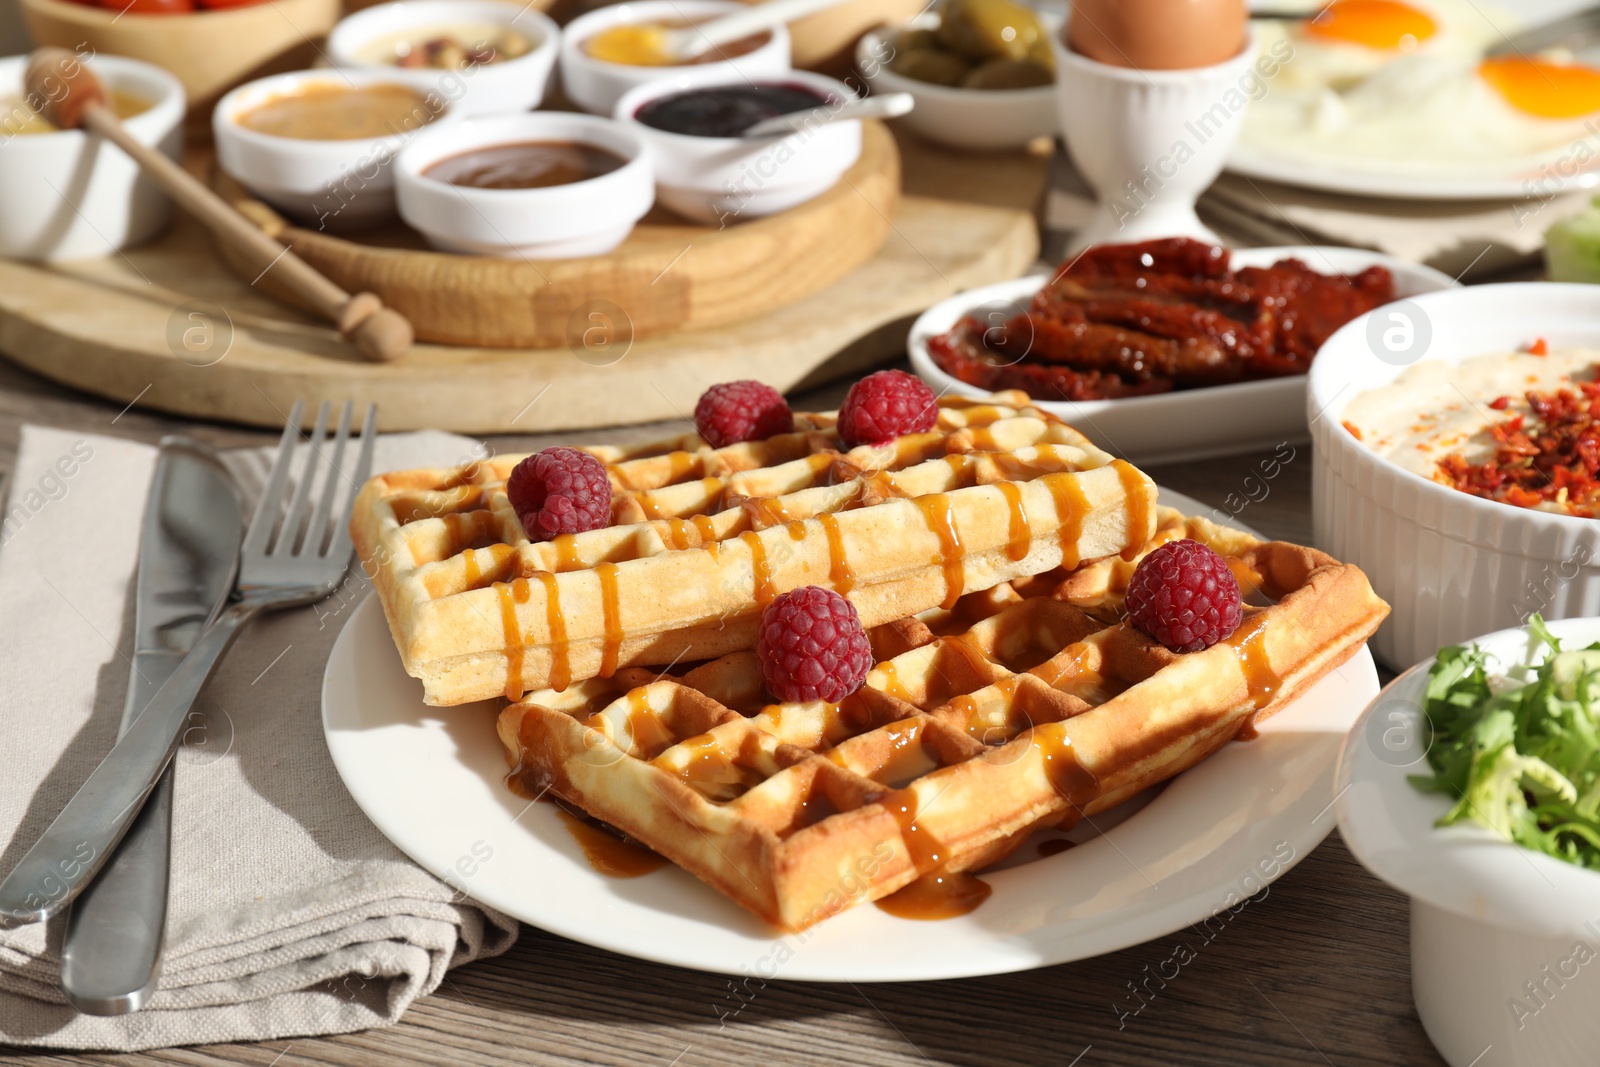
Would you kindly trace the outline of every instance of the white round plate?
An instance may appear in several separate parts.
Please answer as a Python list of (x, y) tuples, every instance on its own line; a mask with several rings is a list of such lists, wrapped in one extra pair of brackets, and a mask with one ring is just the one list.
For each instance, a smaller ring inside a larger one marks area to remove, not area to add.
[[(1600, 186), (1600, 157), (1573, 168), (1573, 173), (1564, 174), (1553, 164), (1564, 157), (1570, 166), (1578, 157), (1574, 145), (1564, 144), (1550, 153), (1547, 164), (1488, 162), (1480, 169), (1387, 171), (1380, 165), (1364, 169), (1357, 160), (1343, 161), (1280, 154), (1240, 142), (1231, 150), (1226, 167), (1229, 172), (1305, 188), (1355, 195), (1438, 201), (1485, 199), (1519, 199), (1534, 196), (1544, 199), (1555, 194)], [(1495, 3), (1497, 9), (1514, 10), (1522, 26), (1529, 28), (1546, 24), (1592, 5), (1592, 0), (1516, 0), (1512, 3)], [(1282, 8), (1288, 6), (1275, 0), (1252, 0), (1252, 8)], [(1315, 10), (1321, 2), (1303, 5)]]
[[(1433, 824), (1453, 806), (1450, 797), (1417, 791), (1406, 778), (1433, 773), (1426, 760), (1427, 734), (1421, 710), (1433, 657), (1402, 673), (1376, 698), (1349, 735), (1339, 760), (1337, 816), (1342, 836), (1353, 854), (1378, 877), (1421, 901), (1469, 919), (1479, 919), (1536, 936), (1592, 941), (1600, 891), (1600, 874), (1508, 842), (1487, 828), (1465, 823), (1439, 829)], [(1472, 642), (1492, 653), (1500, 670), (1528, 663), (1534, 649), (1527, 631), (1520, 627), (1495, 632)], [(1600, 639), (1600, 618), (1579, 618), (1551, 621), (1548, 626), (1566, 649), (1583, 648)]]
[[(1136, 463), (1155, 464), (1184, 461), (1265, 449), (1307, 439), (1304, 375), (1171, 392), (1151, 396), (1092, 401), (1038, 400), (1038, 406), (1070, 423), (1104, 449)], [(1023, 311), (1049, 277), (1033, 275), (964, 292), (932, 306), (914, 322), (906, 344), (913, 370), (937, 392), (972, 397), (986, 397), (989, 392), (956, 379), (936, 366), (928, 350), (928, 340), (949, 331), (960, 319), (970, 314), (996, 325)], [(1397, 297), (1405, 298), (1457, 285), (1449, 276), (1431, 268), (1372, 251), (1330, 246), (1288, 246), (1234, 250), (1230, 256), (1233, 267), (1265, 267), (1286, 258), (1298, 258), (1322, 273), (1354, 274), (1376, 264), (1386, 267), (1393, 273)]]
[[(938, 979), (1009, 972), (1091, 957), (1151, 940), (1240, 905), (1315, 848), (1331, 830), (1334, 763), (1349, 726), (1378, 689), (1375, 667), (1365, 648), (1289, 707), (1264, 722), (1257, 740), (1231, 744), (1164, 786), (1078, 827), (1071, 850), (984, 874), (993, 895), (971, 915), (932, 923), (896, 918), (868, 904), (796, 935), (774, 929), (672, 865), (635, 879), (613, 879), (594, 871), (550, 804), (529, 803), (503, 785), (507, 765), (494, 728), (500, 700), (442, 709), (423, 705), (421, 684), (403, 672), (376, 596), (369, 596), (352, 614), (330, 654), (323, 685), (323, 725), (332, 760), (355, 800), (380, 831), (420, 865), (482, 903), (546, 930), (633, 957), (714, 972), (796, 980), (863, 982)], [(1161, 502), (1201, 514), (1209, 508), (1165, 490)], [(1038, 856), (1033, 842), (1018, 853)]]

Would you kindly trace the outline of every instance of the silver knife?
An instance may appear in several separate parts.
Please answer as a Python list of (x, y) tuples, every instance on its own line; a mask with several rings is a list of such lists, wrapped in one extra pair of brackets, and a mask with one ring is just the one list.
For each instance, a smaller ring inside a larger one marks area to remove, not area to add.
[[(184, 657), (232, 591), (243, 529), (242, 508), (231, 478), (210, 449), (185, 437), (163, 438), (142, 528), (135, 605), (135, 646), (121, 729), (124, 733)], [(157, 985), (168, 894), (173, 766), (169, 765), (102, 871), (71, 905), (62, 953), (61, 986), (68, 1001), (81, 1012), (97, 1015), (121, 1015), (139, 1010)]]
[(1559, 19), (1504, 37), (1486, 50), (1485, 55), (1492, 58), (1513, 55), (1530, 56), (1547, 50), (1559, 48), (1576, 53), (1584, 52), (1600, 43), (1600, 7), (1591, 6)]

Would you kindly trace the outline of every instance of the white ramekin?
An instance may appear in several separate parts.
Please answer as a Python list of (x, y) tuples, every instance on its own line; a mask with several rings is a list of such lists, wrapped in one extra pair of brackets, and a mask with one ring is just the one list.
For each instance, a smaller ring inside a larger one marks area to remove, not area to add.
[[(786, 137), (754, 140), (732, 137), (707, 137), (677, 134), (647, 126), (636, 119), (637, 112), (651, 100), (690, 89), (724, 85), (750, 85), (749, 81), (737, 75), (698, 72), (691, 68), (631, 90), (618, 101), (615, 117), (639, 132), (651, 149), (658, 201), (678, 213), (698, 221), (724, 223), (768, 215), (797, 206), (827, 191), (861, 156), (861, 122), (857, 121), (830, 122)], [(792, 71), (765, 82), (794, 84), (816, 91), (839, 105), (858, 98), (845, 83), (815, 73)]]
[[(1600, 287), (1573, 284), (1515, 283), (1443, 290), (1386, 306), (1344, 325), (1319, 351), (1308, 378), (1307, 409), (1314, 443), (1313, 510), (1315, 544), (1336, 557), (1361, 567), (1393, 611), (1371, 643), (1377, 657), (1397, 669), (1406, 667), (1473, 635), (1518, 625), (1536, 611), (1551, 619), (1600, 615), (1600, 521), (1521, 508), (1472, 496), (1411, 473), (1368, 449), (1342, 425), (1344, 408), (1362, 391), (1389, 383), (1419, 358), (1459, 361), (1477, 355), (1512, 351), (1542, 336), (1552, 346), (1600, 347)], [(1385, 348), (1386, 338), (1398, 343), (1409, 335), (1413, 340), (1399, 352)]]
[[(654, 180), (649, 150), (635, 129), (610, 119), (578, 114), (543, 112), (485, 117), (434, 130), (425, 130), (400, 152), (395, 162), (399, 211), (403, 219), (442, 251), (546, 259), (600, 255), (618, 246), (653, 204)], [(479, 147), (540, 140), (573, 141), (609, 149), (629, 160), (623, 167), (601, 177), (559, 186), (529, 189), (482, 189), (461, 187), (423, 176), (422, 171), (439, 160)]]
[(623, 94), (640, 85), (687, 70), (737, 76), (764, 82), (787, 72), (791, 66), (791, 40), (785, 26), (774, 27), (769, 40), (757, 50), (728, 60), (685, 67), (623, 65), (595, 59), (584, 50), (586, 42), (601, 32), (615, 26), (639, 23), (707, 19), (745, 9), (746, 5), (735, 0), (632, 0), (591, 11), (566, 25), (561, 44), (560, 71), (564, 92), (573, 102), (592, 114), (610, 116)]
[(1239, 53), (1222, 63), (1198, 69), (1147, 71), (1108, 65), (1085, 57), (1064, 44), (1060, 34), (1051, 35), (1056, 64), (1056, 92), (1061, 132), (1073, 162), (1100, 197), (1094, 215), (1073, 237), (1073, 247), (1180, 236), (1222, 243), (1196, 216), (1193, 203), (1220, 173), (1241, 128), (1251, 78), (1258, 52), (1252, 30)]
[[(8, 134), (0, 127), (0, 255), (27, 260), (54, 261), (105, 256), (150, 237), (168, 222), (171, 202), (125, 153), (99, 137), (76, 130), (37, 134)], [(181, 156), (185, 93), (174, 76), (146, 62), (114, 56), (97, 56), (86, 63), (108, 86), (128, 91), (152, 102), (150, 109), (123, 122), (137, 141), (156, 147), (175, 160)], [(22, 99), (27, 55), (0, 58), (0, 99)]]
[[(382, 71), (421, 92), (434, 93), (454, 104), (463, 116), (526, 111), (541, 105), (560, 47), (560, 29), (548, 16), (528, 5), (496, 0), (398, 0), (363, 9), (341, 20), (327, 38), (327, 52), (334, 65), (338, 68)], [(481, 64), (463, 71), (401, 68), (388, 64), (374, 64), (359, 57), (362, 49), (374, 41), (403, 31), (473, 23), (494, 24), (514, 29), (528, 38), (533, 47), (528, 54), (501, 62)]]
[[(387, 70), (311, 70), (258, 79), (227, 93), (218, 104), (212, 120), (218, 163), (222, 170), (273, 206), (298, 221), (328, 230), (347, 230), (375, 224), (393, 216), (395, 204), (392, 162), (395, 154), (416, 132), (400, 131), (377, 139), (315, 140), (280, 137), (248, 129), (236, 120), (241, 114), (270, 99), (313, 84), (327, 83), (342, 87), (405, 83)], [(458, 122), (459, 112), (450, 101), (429, 100), (425, 106), (443, 108), (424, 129)]]
[[(932, 84), (896, 74), (888, 65), (893, 56), (893, 37), (902, 30), (938, 28), (940, 15), (928, 11), (897, 27), (868, 30), (856, 44), (855, 65), (875, 93), (909, 92), (916, 101), (913, 111), (893, 121), (927, 140), (954, 147), (978, 150), (1018, 150), (1040, 136), (1054, 136), (1059, 127), (1055, 85), (1049, 84), (1031, 88), (1007, 90), (978, 90)], [(1041, 17), (1046, 31), (1054, 35), (1059, 31), (1060, 20)]]
[[(1600, 874), (1508, 842), (1492, 831), (1469, 823), (1438, 829), (1433, 824), (1453, 806), (1453, 797), (1417, 791), (1406, 778), (1431, 771), (1425, 757), (1432, 738), (1422, 716), (1428, 661), (1401, 675), (1378, 695), (1349, 733), (1340, 755), (1333, 800), (1342, 837), (1354, 855), (1378, 877), (1411, 897), (1412, 990), (1419, 1018), (1433, 1043), (1450, 1067), (1592, 1067), (1600, 1040), (1595, 970), (1600, 967)], [(1470, 639), (1496, 655), (1500, 669), (1529, 662), (1530, 636), (1519, 628)], [(1582, 648), (1600, 639), (1600, 618), (1555, 621), (1551, 628), (1566, 648)]]

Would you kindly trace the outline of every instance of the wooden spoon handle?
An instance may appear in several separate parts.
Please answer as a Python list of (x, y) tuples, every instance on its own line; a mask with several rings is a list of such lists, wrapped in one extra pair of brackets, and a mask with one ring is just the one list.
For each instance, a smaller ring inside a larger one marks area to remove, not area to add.
[(158, 150), (136, 140), (105, 105), (91, 102), (83, 110), (82, 124), (107, 139), (131, 156), (174, 201), (226, 244), (248, 256), (262, 271), (275, 270), (279, 279), (329, 321), (338, 324), (341, 333), (369, 360), (385, 362), (398, 358), (410, 347), (413, 332), (405, 319), (369, 292), (351, 296), (284, 245), (258, 229), (195, 177)]

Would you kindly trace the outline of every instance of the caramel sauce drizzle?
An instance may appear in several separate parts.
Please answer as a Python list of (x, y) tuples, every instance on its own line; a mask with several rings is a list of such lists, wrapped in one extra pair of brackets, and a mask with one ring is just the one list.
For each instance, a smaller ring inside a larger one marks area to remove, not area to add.
[(882, 672), (884, 680), (882, 692), (889, 696), (907, 703), (914, 703), (909, 692), (902, 681), (898, 677), (896, 667), (893, 661), (886, 661), (878, 665), (878, 669)]
[(508, 701), (520, 700), (524, 690), (521, 679), (524, 659), (524, 640), (517, 616), (516, 604), (527, 601), (527, 580), (519, 577), (513, 583), (496, 585), (501, 617), (505, 650), (507, 677), (505, 696)]
[(671, 732), (650, 703), (648, 695), (642, 688), (629, 691), (626, 698), (629, 709), (626, 723), (633, 753), (643, 758), (648, 752), (670, 746), (675, 740)]
[(1015, 482), (1003, 481), (997, 485), (1009, 505), (1009, 538), (1007, 548), (1007, 557), (1013, 561), (1020, 561), (1026, 557), (1031, 547), (1031, 533), (1028, 519), (1023, 506), (1021, 489)]
[(792, 540), (797, 541), (804, 541), (807, 535), (805, 523), (797, 520), (788, 523), (786, 528)]
[(550, 688), (563, 692), (571, 682), (570, 652), (566, 622), (560, 606), (558, 584), (556, 574), (540, 570), (537, 574), (545, 589), (547, 623), (551, 640)]
[(894, 893), (875, 902), (878, 908), (897, 917), (918, 920), (934, 920), (951, 918), (970, 913), (986, 900), (993, 888), (975, 876), (942, 870), (942, 864), (948, 860), (944, 844), (918, 826), (919, 800), (914, 790), (906, 789), (892, 794), (886, 801), (887, 808), (896, 821), (913, 866), (921, 876)]
[(1098, 778), (1079, 762), (1070, 738), (1062, 724), (1056, 723), (1033, 729), (1033, 740), (1043, 757), (1045, 773), (1054, 789), (1070, 806), (1060, 827), (1069, 828), (1081, 818), (1083, 806), (1093, 798), (1098, 788)]
[(1042, 480), (1050, 491), (1055, 505), (1059, 526), (1059, 537), (1062, 556), (1061, 567), (1070, 570), (1075, 569), (1080, 563), (1079, 548), (1083, 521), (1092, 508), (1076, 476), (1071, 474), (1046, 475)]
[(992, 894), (992, 887), (981, 879), (966, 873), (941, 871), (924, 876), (874, 903), (880, 910), (900, 918), (923, 921), (945, 920), (968, 914), (977, 909)]
[(754, 586), (754, 595), (758, 604), (764, 607), (776, 597), (765, 547), (757, 533), (750, 531), (739, 536), (750, 547)]
[(690, 520), (700, 535), (703, 543), (710, 545), (717, 543), (714, 522), (709, 516), (702, 514), (695, 514)]
[(634, 878), (650, 873), (666, 865), (668, 861), (656, 853), (620, 837), (571, 813), (564, 807), (558, 807), (557, 814), (594, 869), (603, 875), (619, 878)]
[(583, 569), (584, 565), (578, 555), (575, 535), (570, 534), (562, 534), (552, 540), (551, 544), (557, 554), (557, 571), (564, 572)]
[(953, 519), (949, 498), (944, 494), (931, 494), (914, 500), (922, 512), (928, 527), (939, 539), (942, 552), (931, 562), (942, 563), (946, 585), (946, 596), (941, 606), (946, 610), (953, 608), (964, 589), (964, 572), (963, 563), (965, 551)]
[(855, 576), (846, 559), (841, 529), (835, 515), (824, 512), (817, 516), (828, 543), (830, 580), (834, 590), (842, 596), (847, 595), (855, 587)]
[(1225, 639), (1225, 643), (1231, 647), (1238, 659), (1246, 680), (1254, 708), (1258, 710), (1269, 704), (1282, 684), (1282, 679), (1273, 669), (1265, 647), (1265, 638), (1268, 627), (1268, 617), (1264, 612), (1246, 618), (1231, 636)]
[(1120, 554), (1124, 560), (1131, 560), (1136, 557), (1147, 539), (1147, 532), (1152, 529), (1152, 505), (1146, 480), (1139, 470), (1124, 460), (1116, 459), (1112, 463), (1118, 474), (1128, 500), (1128, 511), (1129, 543)]
[(476, 550), (466, 549), (463, 554), (465, 577), (465, 589), (475, 589), (482, 576), (482, 572), (477, 556)]
[(681, 518), (672, 518), (668, 520), (669, 537), (672, 548), (679, 550), (684, 550), (690, 547), (691, 542), (689, 536), (689, 524)]
[(620, 621), (620, 604), (616, 564), (607, 562), (596, 565), (595, 571), (601, 587), (604, 635), (600, 673), (601, 678), (608, 678), (613, 675), (617, 667), (623, 633)]

